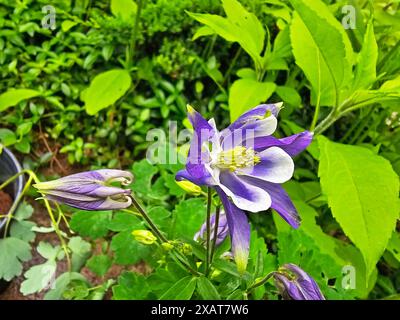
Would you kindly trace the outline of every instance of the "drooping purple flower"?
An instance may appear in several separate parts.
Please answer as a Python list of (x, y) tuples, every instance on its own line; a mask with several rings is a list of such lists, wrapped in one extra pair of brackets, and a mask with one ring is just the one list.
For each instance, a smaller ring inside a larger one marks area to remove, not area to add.
[(47, 182), (41, 182), (33, 185), (37, 190), (48, 199), (80, 209), (87, 210), (108, 210), (123, 209), (129, 207), (133, 201), (130, 197), (131, 190), (118, 187), (111, 186), (111, 183), (118, 182), (123, 186), (129, 185), (133, 181), (133, 176), (130, 172), (126, 171), (110, 169), (102, 169), (100, 170), (90, 171), (74, 174), (55, 180)]
[(188, 105), (188, 117), (194, 128), (194, 132), (185, 169), (178, 172), (176, 176), (177, 180), (188, 180), (196, 184), (209, 186), (216, 189), (224, 205), (231, 238), (232, 250), (239, 269), (243, 272), (247, 265), (250, 235), (250, 228), (244, 211), (258, 212), (273, 208), (295, 229), (299, 226), (300, 220), (296, 210), (289, 197), (281, 185), (292, 177), (294, 169), (293, 157), (302, 151), (310, 144), (313, 134), (307, 131), (280, 139), (270, 136), (275, 132), (277, 125), (277, 117), (282, 104), (262, 104), (245, 113), (224, 130), (218, 132), (214, 119), (207, 121), (196, 111)]
[(326, 300), (317, 284), (313, 278), (298, 266), (294, 264), (286, 264), (281, 267), (279, 271), (275, 272), (273, 276), (275, 280), (276, 285), (280, 291), (283, 299), (288, 300)]
[[(217, 247), (219, 245), (224, 241), (228, 234), (229, 229), (228, 228), (227, 220), (226, 215), (224, 212), (220, 212), (220, 216), (219, 217), (217, 235), (216, 243)], [(207, 226), (206, 221), (201, 227), (201, 229), (195, 234), (194, 239), (196, 241), (204, 242), (206, 239), (206, 232)], [(213, 214), (210, 219), (210, 238), (212, 242), (214, 238), (215, 229), (216, 225), (216, 216), (217, 215)]]

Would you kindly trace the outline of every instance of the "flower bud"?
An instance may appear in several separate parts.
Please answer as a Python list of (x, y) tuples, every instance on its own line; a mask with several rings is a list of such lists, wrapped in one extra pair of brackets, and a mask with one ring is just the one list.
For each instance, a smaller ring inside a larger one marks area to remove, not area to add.
[(288, 300), (325, 300), (323, 295), (317, 284), (313, 278), (299, 267), (293, 264), (284, 264), (278, 271), (274, 273), (274, 277), (277, 288), (279, 289), (282, 295), (283, 299)]
[(161, 245), (164, 250), (167, 251), (171, 251), (174, 247), (174, 245), (172, 243), (168, 242), (163, 242)]
[(185, 191), (190, 194), (192, 194), (196, 196), (200, 195), (201, 191), (201, 188), (193, 183), (187, 180), (182, 180), (180, 181), (175, 181), (178, 185), (180, 187)]
[(157, 240), (157, 239), (150, 230), (135, 230), (133, 231), (132, 232), (133, 237), (134, 235), (135, 240), (141, 243), (146, 245), (150, 245), (156, 242)]
[(113, 186), (110, 183), (118, 182), (123, 186), (129, 185), (133, 181), (133, 176), (130, 172), (126, 171), (110, 169), (99, 170), (83, 172), (71, 175), (55, 180), (47, 182), (41, 182), (33, 185), (40, 193), (48, 199), (80, 209), (87, 210), (108, 210), (123, 209), (129, 207), (133, 200), (130, 198), (131, 190)]
[[(221, 211), (219, 219), (218, 226), (216, 243), (217, 247), (219, 245), (224, 241), (228, 234), (229, 230), (226, 215)], [(195, 234), (194, 239), (195, 241), (204, 242), (206, 241), (206, 235), (207, 223), (205, 222), (202, 226), (200, 230), (200, 231)], [(210, 238), (212, 242), (214, 238), (214, 233), (216, 221), (216, 216), (215, 214), (211, 216), (210, 221)]]

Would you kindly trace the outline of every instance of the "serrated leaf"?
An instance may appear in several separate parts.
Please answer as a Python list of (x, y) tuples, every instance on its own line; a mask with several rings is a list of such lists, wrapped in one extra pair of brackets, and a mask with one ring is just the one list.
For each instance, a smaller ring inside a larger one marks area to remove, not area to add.
[(142, 300), (146, 299), (150, 292), (150, 288), (147, 283), (146, 278), (142, 275), (136, 273), (130, 272), (124, 272), (118, 279), (118, 284), (112, 288), (113, 292), (113, 299), (118, 300)]
[(296, 64), (302, 69), (313, 88), (313, 99), (312, 103), (316, 104), (317, 96), (320, 95), (320, 101), (321, 105), (333, 106), (340, 103), (340, 90), (345, 87), (351, 79), (352, 75), (352, 66), (353, 54), (350, 42), (345, 32), (343, 27), (334, 17), (330, 12), (327, 6), (321, 0), (289, 0), (296, 11), (291, 24), (291, 41)]
[(82, 236), (89, 237), (95, 239), (105, 236), (108, 232), (108, 223), (110, 222), (112, 215), (112, 211), (78, 211), (73, 214), (70, 223), (71, 228)]
[(124, 95), (131, 85), (131, 78), (128, 71), (120, 69), (109, 70), (98, 75), (92, 80), (90, 85), (84, 95), (85, 109), (89, 115), (95, 115), (101, 110), (113, 104)]
[(319, 175), (323, 192), (327, 194), (328, 202), (334, 216), (341, 226), (346, 234), (359, 249), (363, 255), (367, 269), (367, 274), (370, 275), (374, 269), (377, 262), (385, 249), (394, 229), (399, 212), (398, 200), (399, 178), (392, 168), (390, 162), (366, 148), (332, 142), (321, 136), (318, 140), (321, 152), (320, 157)]
[(17, 238), (22, 240), (26, 242), (32, 242), (35, 238), (35, 234), (36, 233), (31, 230), (37, 225), (33, 222), (31, 221), (14, 221), (11, 225), (10, 229), (10, 233), (11, 237)]
[(31, 217), (34, 211), (32, 206), (24, 201), (25, 202), (20, 203), (17, 210), (14, 215), (14, 219), (18, 220), (19, 221), (25, 220)]
[(150, 246), (141, 244), (135, 240), (130, 231), (124, 231), (113, 237), (111, 244), (111, 248), (115, 253), (115, 262), (122, 265), (127, 265), (136, 263), (143, 259), (147, 258), (153, 251), (153, 248)]
[(16, 238), (8, 237), (10, 238), (0, 239), (0, 279), (4, 279), (9, 282), (14, 276), (19, 276), (22, 271), (22, 262), (28, 261), (32, 258), (31, 253), (31, 246), (22, 240)]
[(97, 275), (100, 276), (104, 276), (107, 272), (111, 266), (113, 261), (112, 260), (108, 255), (96, 255), (94, 256), (93, 256), (87, 261), (86, 266), (93, 272)]
[(131, 231), (135, 229), (140, 229), (143, 225), (143, 223), (138, 216), (133, 215), (135, 214), (124, 212), (116, 212), (112, 220), (107, 225), (108, 229), (115, 232), (126, 231), (126, 230)]
[(205, 220), (206, 214), (206, 207), (204, 201), (198, 198), (192, 198), (181, 202), (174, 208), (173, 215), (175, 220), (175, 224), (172, 228), (171, 233), (171, 237), (178, 236), (176, 237), (181, 237), (184, 239), (193, 239), (194, 235), (198, 231)]

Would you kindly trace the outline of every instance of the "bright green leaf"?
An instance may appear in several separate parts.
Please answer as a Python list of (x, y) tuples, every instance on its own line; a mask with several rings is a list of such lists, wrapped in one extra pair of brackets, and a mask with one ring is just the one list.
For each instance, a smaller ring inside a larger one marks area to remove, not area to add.
[(128, 71), (120, 69), (109, 70), (98, 75), (92, 80), (90, 85), (85, 92), (84, 97), (85, 106), (86, 110), (89, 115), (95, 115), (101, 110), (113, 104), (124, 95), (131, 85), (131, 78)]
[(259, 103), (264, 102), (270, 97), (275, 90), (276, 86), (273, 82), (259, 82), (255, 80), (251, 79), (239, 79), (233, 83), (230, 89), (229, 96), (229, 101), (230, 115), (231, 121), (236, 120), (240, 115), (259, 104)]
[(319, 172), (322, 188), (328, 197), (328, 203), (334, 216), (345, 232), (362, 253), (367, 267), (367, 275), (371, 274), (384, 251), (391, 236), (399, 214), (398, 198), (399, 184), (399, 179), (388, 161), (366, 148), (332, 142), (323, 137), (319, 137), (318, 142), (321, 150)]
[(4, 279), (9, 282), (14, 276), (19, 276), (22, 271), (22, 263), (31, 259), (31, 246), (22, 240), (16, 238), (8, 237), (10, 238), (0, 239), (0, 279)]
[(0, 112), (5, 110), (10, 107), (17, 105), (20, 102), (40, 95), (40, 92), (39, 92), (35, 90), (27, 89), (11, 89), (0, 95)]

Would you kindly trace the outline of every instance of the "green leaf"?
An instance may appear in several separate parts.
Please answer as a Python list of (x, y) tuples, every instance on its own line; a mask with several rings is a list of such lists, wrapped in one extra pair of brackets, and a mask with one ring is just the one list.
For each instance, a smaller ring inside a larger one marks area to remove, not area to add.
[(68, 247), (71, 249), (72, 253), (72, 270), (75, 271), (79, 271), (85, 263), (86, 261), (89, 257), (91, 253), (91, 245), (89, 242), (85, 241), (80, 237), (73, 237), (69, 239)]
[(197, 291), (204, 301), (205, 300), (220, 300), (221, 298), (217, 290), (213, 284), (203, 275), (197, 278)]
[(137, 4), (132, 0), (111, 0), (111, 6), (110, 4), (111, 11), (114, 16), (119, 17), (124, 21), (128, 22), (132, 22), (134, 21), (137, 10)]
[(22, 270), (22, 262), (28, 261), (32, 258), (31, 253), (31, 246), (22, 240), (16, 238), (8, 237), (10, 238), (0, 239), (0, 279), (5, 279), (3, 280), (10, 281), (13, 277), (21, 275)]
[(374, 33), (373, 20), (370, 20), (367, 27), (364, 37), (363, 45), (361, 50), (358, 56), (357, 63), (355, 70), (355, 77), (353, 83), (353, 90), (362, 89), (367, 89), (375, 82), (376, 78), (376, 68), (378, 57), (378, 48)]
[(342, 25), (338, 22), (330, 12), (327, 6), (321, 0), (289, 0), (296, 11), (292, 21), (290, 33), (293, 52), (297, 65), (302, 69), (313, 88), (313, 103), (314, 105), (319, 94), (321, 105), (332, 106), (341, 102), (336, 98), (340, 96), (340, 90), (345, 87), (351, 79), (352, 75), (352, 65), (353, 53), (351, 45)]
[(130, 231), (124, 231), (113, 237), (111, 244), (111, 248), (115, 253), (115, 262), (122, 265), (127, 265), (136, 263), (143, 259), (149, 257), (154, 250), (154, 248), (148, 245), (141, 244), (135, 240)]
[(152, 180), (154, 175), (158, 173), (158, 168), (150, 163), (146, 158), (138, 162), (135, 162), (132, 168), (132, 171), (135, 177), (135, 179), (132, 185), (132, 189), (139, 197), (148, 195), (152, 193)]
[(113, 299), (118, 300), (142, 300), (146, 299), (150, 292), (150, 288), (144, 276), (133, 272), (124, 272), (118, 279), (118, 284), (112, 288), (113, 292)]
[(45, 294), (44, 299), (45, 300), (59, 300), (63, 299), (63, 294), (64, 292), (68, 287), (71, 282), (76, 280), (84, 282), (87, 282), (86, 278), (82, 275), (80, 273), (72, 272), (65, 272), (58, 277), (52, 289)]
[(93, 80), (83, 96), (86, 110), (89, 115), (95, 115), (101, 110), (113, 104), (124, 95), (131, 85), (131, 78), (128, 71), (120, 69), (109, 70), (96, 76)]
[(301, 98), (299, 94), (294, 88), (285, 86), (277, 86), (276, 88), (276, 92), (283, 101), (288, 104), (295, 107), (299, 107), (301, 104)]
[(135, 229), (140, 229), (143, 225), (143, 223), (141, 219), (131, 213), (123, 212), (117, 212), (114, 217), (108, 224), (107, 226), (109, 230), (116, 232), (125, 231), (131, 231)]
[(17, 105), (20, 102), (40, 95), (41, 93), (35, 90), (27, 89), (10, 89), (4, 93), (0, 95), (0, 112), (4, 111), (10, 107)]
[[(188, 13), (191, 17), (207, 26), (217, 34), (226, 40), (232, 42), (238, 42), (243, 49), (250, 55), (256, 64), (261, 65), (261, 59), (260, 55), (264, 47), (265, 31), (261, 23), (254, 14), (247, 11), (244, 8), (237, 0), (223, 0), (223, 7), (228, 18), (226, 18), (216, 15), (208, 14)], [(211, 32), (202, 30), (200, 35), (211, 34)]]
[(70, 223), (71, 228), (78, 233), (83, 236), (88, 237), (95, 239), (103, 237), (108, 233), (108, 223), (110, 222), (112, 215), (112, 211), (78, 211), (73, 214)]
[(194, 235), (198, 231), (205, 220), (206, 214), (206, 207), (203, 200), (198, 198), (190, 198), (192, 199), (185, 200), (179, 203), (175, 208), (173, 212), (173, 216), (175, 220), (175, 226), (172, 227), (171, 233), (171, 237), (182, 237), (183, 240), (188, 239), (193, 239)]
[(334, 216), (350, 239), (360, 250), (365, 260), (368, 276), (373, 271), (391, 236), (399, 213), (398, 199), (399, 183), (399, 178), (393, 170), (389, 161), (377, 155), (372, 151), (366, 148), (332, 142), (324, 137), (319, 137), (318, 141), (321, 153), (320, 158), (319, 174), (323, 191), (328, 197), (328, 203)]
[(11, 225), (10, 229), (10, 233), (11, 237), (17, 238), (27, 242), (32, 242), (35, 238), (35, 232), (31, 229), (37, 226), (34, 222), (24, 220), (30, 218), (33, 212), (33, 207), (25, 202), (19, 203), (19, 205), (17, 210), (14, 215), (14, 220)]
[(90, 258), (87, 262), (86, 266), (93, 272), (97, 275), (101, 277), (105, 275), (111, 266), (113, 261), (112, 260), (108, 255), (95, 255)]
[(51, 285), (53, 280), (55, 276), (57, 265), (55, 260), (50, 260), (42, 264), (31, 267), (24, 275), (26, 279), (22, 282), (20, 290), (24, 295), (27, 295), (39, 292)]
[(191, 276), (188, 276), (181, 279), (177, 282), (167, 291), (160, 297), (160, 300), (189, 300), (192, 296), (196, 287), (196, 278)]
[(0, 143), (4, 146), (6, 147), (15, 144), (17, 141), (17, 137), (14, 132), (8, 129), (6, 129), (2, 128), (1, 130), (0, 128)]
[(275, 90), (276, 86), (273, 82), (259, 82), (255, 80), (246, 78), (247, 79), (240, 79), (235, 81), (232, 85), (229, 92), (229, 105), (231, 122), (235, 120), (243, 113), (256, 106), (261, 102), (265, 102), (272, 94)]

